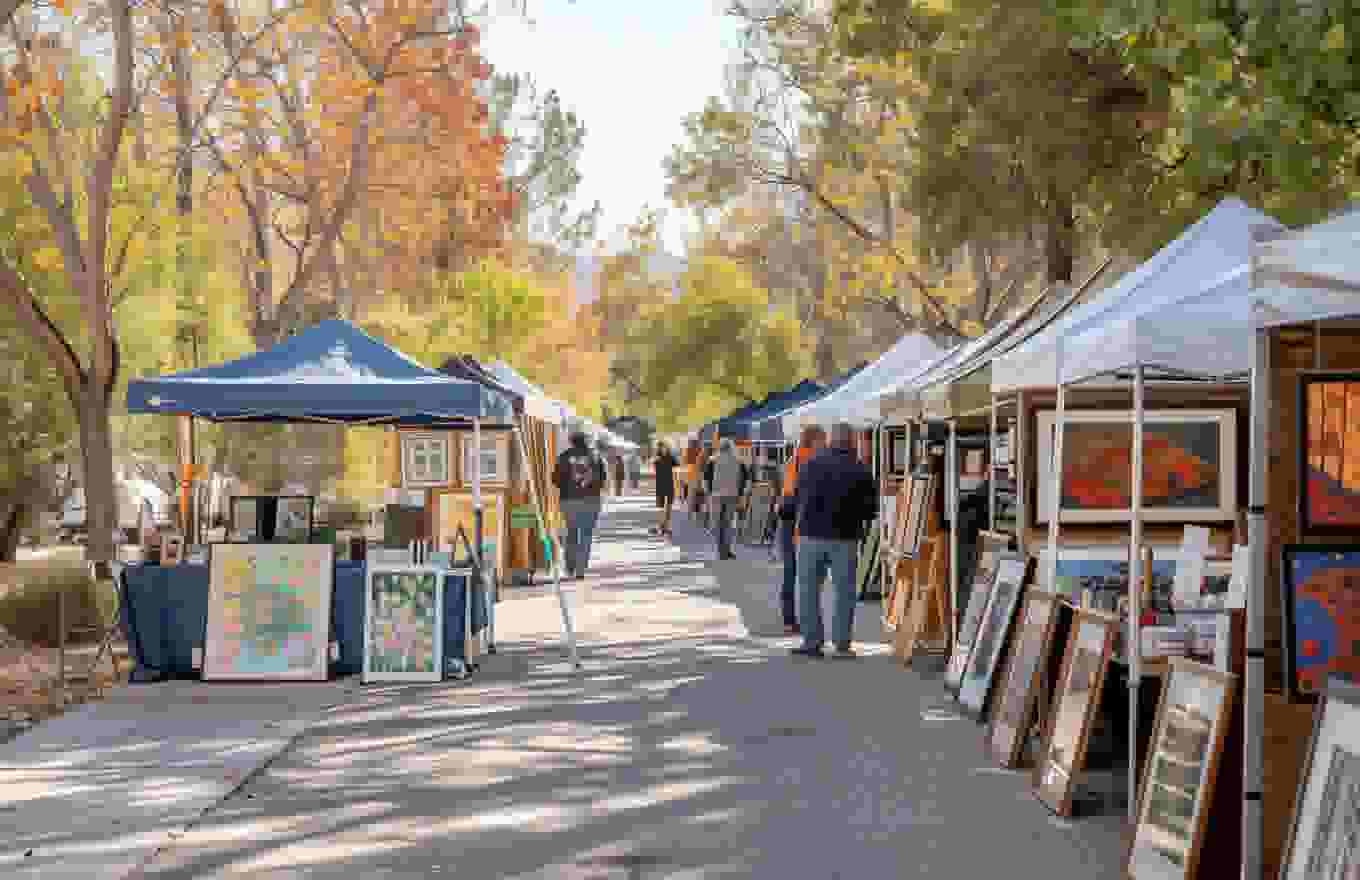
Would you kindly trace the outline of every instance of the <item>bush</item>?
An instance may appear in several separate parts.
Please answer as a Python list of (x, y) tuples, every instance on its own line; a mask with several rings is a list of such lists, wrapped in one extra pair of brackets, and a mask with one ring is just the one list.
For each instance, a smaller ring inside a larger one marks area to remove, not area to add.
[(64, 591), (66, 595), (67, 644), (98, 641), (101, 632), (81, 630), (101, 627), (112, 618), (116, 605), (113, 582), (104, 582), (102, 590), (97, 590), (85, 567), (66, 564), (36, 564), (7, 568), (0, 576), (11, 588), (0, 592), (0, 623), (11, 635), (37, 646), (56, 647), (58, 640), (58, 595)]

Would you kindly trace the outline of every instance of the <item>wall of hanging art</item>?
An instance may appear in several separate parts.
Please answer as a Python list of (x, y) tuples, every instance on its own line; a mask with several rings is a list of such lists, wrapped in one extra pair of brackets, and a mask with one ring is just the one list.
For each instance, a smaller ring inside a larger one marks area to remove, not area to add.
[(443, 573), (434, 567), (387, 566), (369, 565), (367, 572), (363, 681), (440, 681), (442, 676), (443, 592)]
[(1300, 377), (1299, 449), (1300, 469), (1300, 524), (1304, 530), (1321, 533), (1360, 533), (1360, 373), (1310, 373)]
[(1284, 550), (1282, 567), (1285, 628), (1285, 680), (1290, 693), (1295, 699), (1314, 699), (1333, 675), (1351, 684), (1360, 685), (1360, 545), (1287, 545)]
[(333, 576), (333, 549), (332, 545), (222, 544), (212, 546), (203, 671), (203, 679), (327, 680), (327, 672)]
[[(1143, 519), (1154, 522), (1233, 521), (1237, 511), (1237, 447), (1235, 410), (1155, 410), (1145, 413), (1143, 504)], [(1127, 411), (1075, 411), (1066, 412), (1063, 457), (1063, 522), (1128, 522), (1132, 492), (1132, 413)], [(1037, 417), (1038, 502), (1035, 522), (1047, 523), (1054, 507), (1053, 461), (1056, 413), (1043, 410)]]

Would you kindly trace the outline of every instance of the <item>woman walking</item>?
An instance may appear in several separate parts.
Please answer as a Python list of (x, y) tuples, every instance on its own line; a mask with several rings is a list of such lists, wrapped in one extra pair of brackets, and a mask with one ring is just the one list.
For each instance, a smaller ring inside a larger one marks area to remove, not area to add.
[(797, 510), (796, 506), (798, 473), (802, 465), (826, 444), (826, 435), (822, 428), (814, 425), (803, 428), (798, 449), (785, 465), (782, 496), (779, 509), (781, 554), (783, 558), (782, 577), (780, 588), (780, 597), (786, 635), (796, 635), (800, 633), (796, 610), (797, 570), (796, 552), (797, 542)]
[(678, 463), (668, 444), (663, 441), (658, 444), (654, 460), (655, 476), (655, 486), (657, 507), (661, 510), (660, 526), (652, 531), (654, 535), (671, 536), (671, 518), (673, 505), (675, 501), (675, 471)]

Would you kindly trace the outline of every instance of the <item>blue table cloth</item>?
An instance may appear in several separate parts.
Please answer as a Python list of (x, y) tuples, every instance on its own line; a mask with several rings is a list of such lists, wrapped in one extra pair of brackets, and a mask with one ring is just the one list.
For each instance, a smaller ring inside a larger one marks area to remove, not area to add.
[[(130, 565), (124, 570), (122, 616), (137, 667), (132, 680), (197, 679), (201, 675), (194, 663), (195, 649), (202, 647), (205, 635), (209, 586), (209, 566), (184, 563), (178, 566)], [(366, 566), (364, 562), (335, 562), (329, 640), (338, 644), (338, 656), (328, 663), (331, 676), (353, 675), (362, 672)], [(465, 659), (466, 603), (472, 599), (472, 634), (484, 630), (488, 618), (487, 591), (477, 588), (469, 589), (469, 575), (456, 571), (447, 578), (444, 605), (444, 638), (446, 667), (458, 668)]]

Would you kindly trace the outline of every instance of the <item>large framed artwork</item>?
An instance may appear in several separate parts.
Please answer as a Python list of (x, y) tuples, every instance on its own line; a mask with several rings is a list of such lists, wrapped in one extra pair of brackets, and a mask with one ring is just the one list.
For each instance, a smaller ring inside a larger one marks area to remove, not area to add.
[(1360, 373), (1308, 373), (1300, 377), (1299, 414), (1300, 519), (1303, 530), (1316, 533), (1360, 532)]
[(1049, 656), (1060, 609), (1059, 599), (1054, 594), (1031, 591), (1027, 595), (1015, 639), (1015, 646), (1009, 658), (999, 692), (998, 704), (988, 734), (988, 748), (1000, 766), (1008, 768), (1017, 766), (1033, 717), (1042, 665)]
[[(474, 536), (475, 508), (472, 493), (463, 491), (450, 491), (437, 494), (435, 526), (435, 542), (438, 547), (453, 546), (455, 557), (462, 551), (455, 545), (458, 528), (462, 527), (471, 542)], [(505, 495), (500, 492), (483, 493), (483, 549), (484, 559), (493, 566), (497, 572), (503, 572), (505, 564), (505, 543), (502, 525), (505, 521)]]
[(1360, 685), (1360, 545), (1285, 545), (1281, 567), (1285, 626), (1285, 679), (1292, 699), (1314, 700), (1331, 678), (1354, 685)]
[(326, 544), (219, 544), (212, 547), (202, 675), (205, 680), (327, 680), (329, 631), (333, 578), (333, 546)]
[[(1036, 580), (1039, 589), (1056, 594), (1074, 603), (1079, 601), (1085, 592), (1127, 594), (1130, 574), (1127, 544), (1113, 544), (1088, 547), (1059, 546), (1056, 580), (1049, 584), (1047, 547), (1040, 551)], [(1153, 597), (1164, 603), (1171, 602), (1180, 549), (1174, 547), (1155, 547), (1151, 574)], [(1227, 560), (1209, 560), (1205, 566), (1205, 576), (1201, 590), (1201, 596), (1226, 595), (1231, 577), (1231, 562)]]
[(1035, 770), (1035, 793), (1039, 800), (1061, 816), (1071, 816), (1076, 775), (1083, 769), (1092, 722), (1099, 704), (1115, 636), (1121, 622), (1120, 618), (1086, 609), (1077, 609), (1047, 727), (1044, 746)]
[(453, 434), (449, 431), (416, 432), (412, 431), (399, 431), (401, 451), (401, 471), (403, 488), (412, 489), (439, 488), (448, 486), (451, 481), (451, 441)]
[(945, 672), (945, 688), (954, 693), (960, 686), (994, 581), (999, 558), (1008, 548), (1008, 540), (1003, 536), (979, 535), (981, 545), (965, 612)]
[(959, 687), (958, 700), (964, 710), (979, 720), (984, 719), (987, 700), (1023, 588), (1027, 567), (1027, 559), (1017, 554), (1007, 554), (999, 557), (990, 595)]
[[(1236, 414), (1234, 410), (1155, 410), (1144, 413), (1143, 518), (1149, 521), (1233, 521), (1237, 511)], [(1131, 515), (1132, 412), (1126, 411), (1076, 411), (1065, 414), (1062, 492), (1062, 522), (1127, 522)], [(1048, 522), (1054, 508), (1053, 454), (1056, 424), (1053, 410), (1038, 414), (1038, 498), (1036, 522)]]
[(929, 522), (929, 513), (934, 501), (935, 473), (913, 475), (910, 484), (910, 492), (902, 534), (900, 548), (902, 555), (914, 559), (919, 553)]
[(443, 666), (443, 611), (444, 573), (434, 567), (386, 566), (371, 564), (366, 572), (366, 603), (362, 681), (441, 681)]
[[(1141, 784), (1133, 838), (1125, 873), (1132, 880), (1188, 880), (1194, 878), (1206, 829), (1206, 819), (1236, 691), (1236, 677), (1199, 662), (1173, 657), (1163, 692)], [(1337, 874), (1307, 874), (1311, 877), (1342, 877)]]
[(1360, 875), (1360, 688), (1338, 683), (1329, 686), (1317, 716), (1308, 755), (1295, 801), (1294, 815), (1279, 880), (1311, 880), (1315, 878), (1338, 878), (1350, 880)]

